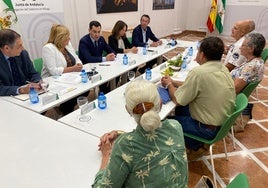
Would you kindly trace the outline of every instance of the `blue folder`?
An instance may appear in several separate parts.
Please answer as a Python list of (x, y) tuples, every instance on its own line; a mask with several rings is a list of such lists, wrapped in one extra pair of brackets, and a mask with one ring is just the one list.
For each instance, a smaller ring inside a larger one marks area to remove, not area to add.
[(171, 99), (168, 91), (169, 90), (162, 87), (159, 87), (157, 88), (161, 99), (162, 99), (163, 104), (165, 104), (171, 100)]

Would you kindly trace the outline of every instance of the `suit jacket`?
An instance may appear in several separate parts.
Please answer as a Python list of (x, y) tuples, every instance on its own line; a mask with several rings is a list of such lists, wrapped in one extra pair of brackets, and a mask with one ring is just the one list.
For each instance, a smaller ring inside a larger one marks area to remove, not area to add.
[[(143, 38), (141, 25), (138, 25), (138, 26), (134, 28), (132, 35), (132, 44), (133, 46), (142, 47), (146, 45), (147, 44), (143, 42)], [(146, 43), (148, 40), (149, 39), (155, 42), (159, 40), (154, 34), (149, 26), (147, 26), (146, 35)]]
[(101, 36), (100, 37), (97, 42), (98, 42), (98, 48), (95, 48), (94, 44), (91, 39), (89, 34), (86, 35), (80, 39), (79, 44), (79, 57), (83, 64), (90, 63), (102, 62), (102, 54), (104, 50), (107, 54), (111, 53), (115, 53), (113, 49), (106, 43), (105, 39)]
[[(54, 44), (50, 43), (47, 43), (42, 49), (43, 68), (42, 71), (42, 78), (48, 77), (62, 74), (65, 67), (66, 68), (67, 66), (67, 62), (62, 52), (58, 50), (58, 49)], [(75, 59), (75, 63), (82, 63), (76, 54), (75, 51), (70, 42), (69, 43), (65, 48), (74, 58)]]
[(21, 86), (27, 83), (25, 82), (27, 81), (34, 82), (38, 82), (41, 80), (41, 76), (39, 74), (35, 69), (32, 62), (29, 57), (28, 52), (25, 50), (22, 51), (20, 55), (15, 57), (16, 64), (18, 68), (21, 79), (21, 85), (17, 86), (14, 85), (12, 73), (9, 66), (9, 62), (6, 59), (4, 55), (0, 49), (0, 96), (5, 96), (16, 95), (17, 89)]
[[(118, 48), (118, 40), (115, 36), (111, 35), (108, 38), (108, 42), (111, 48), (117, 53), (124, 53), (124, 49), (120, 48)], [(132, 48), (132, 45), (126, 37), (122, 37), (125, 47), (125, 49), (129, 49)]]

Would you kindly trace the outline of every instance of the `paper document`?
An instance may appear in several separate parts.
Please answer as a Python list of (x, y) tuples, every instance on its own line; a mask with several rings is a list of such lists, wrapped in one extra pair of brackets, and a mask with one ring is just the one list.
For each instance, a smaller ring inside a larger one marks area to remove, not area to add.
[[(14, 98), (24, 101), (28, 100), (29, 98), (29, 94), (18, 94), (20, 95), (15, 95)], [(39, 91), (38, 92), (39, 95), (45, 92), (44, 90), (41, 90)]]
[(59, 95), (63, 95), (63, 94), (67, 93), (76, 89), (76, 87), (72, 87), (72, 86), (69, 87), (55, 84), (51, 84), (49, 87), (49, 91), (53, 93), (55, 93)]
[(54, 80), (57, 82), (68, 83), (72, 84), (76, 84), (81, 82), (81, 76), (78, 74), (69, 73), (65, 73), (60, 76), (56, 78), (58, 79)]

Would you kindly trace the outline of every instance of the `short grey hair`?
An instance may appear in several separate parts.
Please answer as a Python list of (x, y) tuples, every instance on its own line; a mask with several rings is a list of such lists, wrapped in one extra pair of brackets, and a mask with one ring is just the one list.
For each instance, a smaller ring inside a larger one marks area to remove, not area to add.
[(254, 49), (253, 54), (256, 57), (260, 57), (263, 50), (265, 46), (266, 42), (266, 41), (263, 35), (259, 33), (250, 33), (246, 35), (245, 38), (246, 39), (248, 40), (247, 46), (252, 47)]
[[(152, 132), (158, 128), (162, 125), (160, 117), (158, 113), (160, 110), (161, 106), (161, 102), (159, 94), (156, 85), (146, 80), (142, 79), (139, 80), (136, 80), (129, 83), (125, 91), (126, 108), (129, 113), (133, 116), (135, 120), (144, 130), (148, 132)], [(153, 107), (147, 110), (146, 110), (142, 113), (138, 114), (134, 112), (134, 108), (136, 108), (139, 104), (143, 104), (145, 103), (151, 103)]]

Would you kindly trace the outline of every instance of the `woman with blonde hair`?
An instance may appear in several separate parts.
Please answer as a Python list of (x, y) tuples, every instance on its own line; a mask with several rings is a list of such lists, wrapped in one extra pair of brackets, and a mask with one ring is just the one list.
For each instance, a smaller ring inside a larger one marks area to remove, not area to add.
[(82, 70), (82, 64), (70, 42), (70, 33), (68, 28), (63, 25), (58, 24), (54, 24), (51, 28), (49, 38), (47, 42), (44, 46), (42, 50), (43, 67), (42, 72), (42, 76), (43, 78), (51, 76), (60, 75), (63, 73), (72, 72), (78, 72)]
[(95, 181), (92, 187), (179, 187), (187, 187), (188, 175), (188, 169), (183, 134), (181, 126), (178, 121), (168, 119), (161, 121), (159, 114), (161, 107), (161, 101), (156, 86), (152, 83), (146, 80), (137, 80), (129, 83), (125, 91), (126, 109), (130, 115), (134, 118), (137, 123), (137, 127), (132, 132), (126, 133), (122, 133), (122, 131), (112, 131), (103, 135), (99, 145), (99, 149), (102, 153), (102, 160), (100, 169), (95, 178)]

